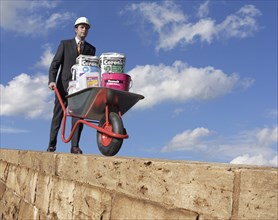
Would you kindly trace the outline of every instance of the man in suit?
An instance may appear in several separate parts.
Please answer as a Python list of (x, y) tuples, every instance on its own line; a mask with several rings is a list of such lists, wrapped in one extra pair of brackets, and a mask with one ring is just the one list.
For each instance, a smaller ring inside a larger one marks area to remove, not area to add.
[[(49, 69), (49, 78), (48, 87), (53, 91), (55, 86), (59, 91), (65, 105), (67, 107), (67, 102), (66, 98), (69, 82), (72, 78), (71, 71), (71, 67), (76, 63), (76, 59), (79, 54), (96, 56), (95, 55), (96, 48), (84, 40), (87, 35), (90, 28), (89, 20), (85, 17), (81, 17), (76, 20), (74, 27), (75, 31), (75, 38), (67, 40), (62, 40), (60, 44), (54, 57)], [(51, 125), (50, 132), (50, 137), (49, 144), (47, 150), (49, 152), (54, 152), (56, 149), (57, 138), (58, 132), (60, 128), (63, 116), (63, 111), (58, 99), (55, 95), (55, 103)], [(81, 134), (83, 128), (83, 124), (81, 122), (77, 127), (72, 137), (71, 144), (71, 153), (82, 154), (82, 151), (79, 147), (79, 142)], [(78, 119), (72, 117), (72, 128)], [(81, 42), (81, 46), (78, 49), (78, 43)]]

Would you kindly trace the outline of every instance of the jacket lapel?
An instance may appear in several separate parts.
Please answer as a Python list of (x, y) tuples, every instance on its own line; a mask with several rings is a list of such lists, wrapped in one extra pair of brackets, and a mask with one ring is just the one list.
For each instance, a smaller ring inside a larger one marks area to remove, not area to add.
[(88, 51), (87, 43), (85, 40), (84, 43), (82, 51), (83, 54), (87, 54), (88, 53), (87, 49)]
[(75, 38), (72, 39), (71, 48), (76, 57), (78, 56), (77, 48), (77, 44), (76, 43)]

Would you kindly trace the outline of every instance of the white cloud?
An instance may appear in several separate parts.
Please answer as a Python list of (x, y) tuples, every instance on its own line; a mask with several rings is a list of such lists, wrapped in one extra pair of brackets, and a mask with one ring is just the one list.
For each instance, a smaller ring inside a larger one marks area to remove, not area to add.
[(268, 127), (261, 129), (256, 133), (256, 137), (257, 143), (259, 146), (268, 146), (277, 143), (278, 127), (277, 125), (275, 128), (268, 128)]
[(11, 134), (11, 133), (13, 134), (22, 133), (26, 133), (30, 132), (28, 130), (16, 128), (4, 126), (2, 124), (0, 127), (0, 133), (6, 133)]
[(179, 115), (183, 112), (184, 112), (184, 109), (182, 108), (178, 108), (176, 109), (175, 109), (172, 116), (175, 117)]
[(216, 25), (215, 29), (218, 36), (223, 36), (228, 38), (232, 37), (243, 38), (250, 36), (252, 36), (254, 32), (258, 31), (259, 28), (256, 19), (255, 21), (255, 17), (261, 15), (261, 13), (255, 6), (251, 5), (245, 5), (234, 14), (227, 16), (227, 18), (221, 23), (217, 25)]
[(270, 166), (277, 167), (278, 167), (278, 156), (276, 155), (273, 159), (269, 161)]
[(128, 72), (134, 82), (131, 91), (144, 95), (145, 99), (140, 102), (134, 107), (149, 108), (162, 102), (172, 100), (184, 102), (196, 99), (197, 100), (209, 100), (226, 94), (232, 91), (234, 87), (241, 84), (240, 77), (236, 74), (227, 75), (222, 71), (209, 66), (208, 67), (200, 68), (192, 67), (180, 61), (175, 61), (172, 66), (167, 66), (163, 64), (156, 66), (154, 65), (138, 66)]
[(208, 7), (209, 2), (208, 0), (206, 1), (200, 5), (197, 12), (197, 16), (201, 18), (206, 17), (208, 16), (209, 10), (209, 5)]
[(197, 15), (201, 17), (201, 19), (195, 23), (190, 23), (187, 19), (187, 17), (175, 3), (171, 1), (167, 1), (165, 2), (144, 2), (136, 4), (132, 4), (126, 8), (126, 11), (136, 12), (140, 15), (139, 19), (143, 19), (152, 25), (153, 29), (158, 35), (158, 42), (156, 46), (156, 50), (164, 49), (165, 50), (171, 50), (179, 44), (184, 45), (193, 43), (198, 39), (203, 42), (211, 43), (215, 39), (222, 37), (229, 38), (233, 37), (236, 38), (244, 38), (250, 36), (255, 32), (258, 31), (258, 25), (256, 19), (261, 13), (254, 5), (245, 5), (236, 12), (227, 16), (223, 22), (217, 24), (215, 20), (207, 16), (209, 10), (207, 1), (198, 8)]
[(143, 2), (136, 4), (132, 4), (126, 7), (127, 11), (137, 11), (142, 14), (143, 14), (145, 19), (146, 19), (151, 23), (153, 24), (155, 30), (159, 32), (168, 24), (170, 23), (174, 24), (176, 23), (185, 22), (186, 21), (186, 17), (175, 3), (171, 1), (164, 1), (160, 4), (156, 2)]
[(11, 80), (7, 86), (0, 84), (1, 98), (1, 102), (0, 106), (1, 112), (1, 116), (13, 116), (17, 115), (29, 118), (39, 118), (37, 117), (45, 118), (49, 118), (52, 113), (53, 105), (53, 100), (50, 100), (51, 96), (51, 92), (46, 85), (47, 85), (48, 81), (48, 77), (44, 75), (39, 75), (31, 77), (29, 74), (22, 73)]
[[(58, 27), (60, 28), (74, 17), (74, 14), (69, 12), (59, 12), (51, 13), (50, 10), (56, 8), (59, 2), (57, 1), (5, 1), (1, 1), (1, 28), (8, 30), (13, 31), (20, 34), (33, 36), (38, 35), (45, 34), (51, 29)], [(47, 10), (49, 13), (41, 13), (43, 9), (43, 11)]]
[(277, 122), (278, 114), (278, 110), (276, 109), (270, 109), (272, 110), (268, 110), (266, 114), (266, 117), (271, 118), (275, 118)]
[(230, 162), (232, 164), (244, 164), (253, 165), (270, 166), (277, 167), (278, 165), (278, 160), (277, 155), (272, 159), (268, 159), (262, 155), (261, 154), (253, 156), (248, 155), (250, 154), (245, 154), (241, 156), (239, 156), (237, 157)]
[(202, 128), (197, 128), (193, 130), (187, 130), (179, 134), (175, 135), (172, 139), (166, 146), (162, 148), (162, 152), (181, 150), (192, 150), (198, 148), (204, 148), (205, 146), (206, 145), (202, 142), (202, 138), (207, 136), (211, 134), (211, 130), (210, 132), (207, 128), (200, 127)]
[(36, 67), (40, 67), (44, 69), (49, 69), (51, 63), (54, 56), (54, 55), (51, 50), (51, 47), (49, 45), (45, 45), (43, 46), (44, 50), (44, 51), (41, 57), (40, 58), (39, 62), (35, 64)]
[(210, 158), (214, 157), (219, 159), (231, 161), (231, 163), (260, 165), (277, 166), (277, 145), (278, 141), (277, 132), (278, 127), (277, 125), (273, 127), (266, 127), (249, 131), (242, 132), (231, 137), (216, 137), (215, 133), (206, 128), (197, 128), (193, 130), (187, 130), (174, 136), (161, 150), (162, 152), (181, 151), (193, 151), (198, 152), (203, 155), (209, 155)]

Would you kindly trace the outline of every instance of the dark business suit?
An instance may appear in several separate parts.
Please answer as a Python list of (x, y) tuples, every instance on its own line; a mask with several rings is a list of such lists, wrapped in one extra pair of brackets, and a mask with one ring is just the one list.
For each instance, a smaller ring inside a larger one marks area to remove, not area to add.
[[(59, 91), (64, 102), (65, 106), (67, 106), (67, 101), (65, 97), (67, 94), (67, 90), (69, 82), (72, 78), (71, 71), (71, 67), (76, 63), (76, 59), (78, 55), (76, 42), (75, 38), (68, 40), (63, 40), (61, 41), (56, 53), (50, 66), (49, 73), (49, 82), (56, 82), (56, 86)], [(57, 135), (60, 127), (63, 116), (63, 112), (57, 96), (55, 96), (55, 104), (53, 112), (53, 116), (51, 124), (50, 135), (49, 146), (55, 147), (57, 142)], [(79, 147), (79, 142), (81, 133), (83, 128), (83, 124), (79, 124), (72, 138), (71, 143), (72, 147)], [(95, 51), (96, 51), (95, 47), (88, 43), (89, 42), (84, 41), (84, 45), (81, 48), (81, 54), (86, 55), (90, 55), (95, 56)], [(78, 119), (72, 117), (72, 127)], [(60, 72), (58, 71), (60, 67)]]

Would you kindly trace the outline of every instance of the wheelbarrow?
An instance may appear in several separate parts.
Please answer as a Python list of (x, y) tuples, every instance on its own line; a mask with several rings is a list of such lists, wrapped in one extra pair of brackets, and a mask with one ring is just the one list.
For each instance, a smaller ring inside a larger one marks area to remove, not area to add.
[[(129, 137), (123, 124), (122, 116), (140, 100), (144, 98), (142, 95), (134, 93), (103, 87), (95, 87), (87, 88), (66, 96), (68, 103), (68, 108), (65, 107), (59, 92), (56, 86), (54, 89), (63, 110), (62, 131), (62, 142), (68, 143), (71, 139), (79, 123), (82, 123), (97, 130), (96, 137), (98, 147), (101, 153), (106, 156), (113, 156), (117, 154), (121, 147), (124, 139)], [(72, 117), (79, 118), (73, 127), (68, 138), (65, 138), (66, 117)]]

